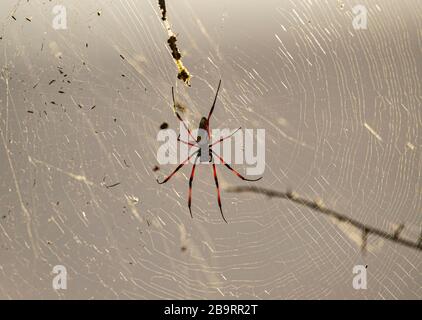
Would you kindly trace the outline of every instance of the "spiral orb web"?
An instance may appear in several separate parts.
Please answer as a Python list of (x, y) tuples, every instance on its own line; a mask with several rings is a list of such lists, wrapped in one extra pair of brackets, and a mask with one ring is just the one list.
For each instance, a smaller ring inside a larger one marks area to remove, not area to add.
[[(157, 1), (63, 1), (67, 14), (67, 30), (56, 30), (52, 27), (54, 2), (1, 0), (0, 58), (0, 166), (0, 298), (220, 299), (273, 299), (306, 298), (377, 299), (422, 298), (421, 252), (370, 236), (367, 254), (362, 254), (353, 232), (310, 210), (291, 203), (254, 194), (221, 193), (228, 225), (220, 217), (211, 167), (199, 164), (193, 187), (193, 220), (187, 210), (187, 177), (190, 166), (166, 184), (158, 187), (155, 176), (170, 173), (174, 166), (163, 166), (156, 172), (157, 133), (164, 120), (172, 129), (180, 126), (171, 109), (171, 86), (175, 86), (177, 99), (187, 107), (186, 117), (193, 128), (210, 107), (219, 78), (223, 87), (210, 125), (221, 128), (262, 128), (266, 130), (266, 166), (264, 177), (257, 185), (279, 190), (290, 188), (306, 198), (323, 200), (325, 205), (369, 225), (388, 230), (404, 222), (403, 236), (417, 240), (421, 229), (421, 56), (422, 4), (419, 0), (345, 1), (188, 1), (167, 2), (167, 14), (176, 34), (184, 63), (192, 75), (190, 89), (176, 78), (177, 71), (169, 51)], [(367, 265), (368, 289), (356, 291), (352, 285), (354, 265)], [(68, 290), (52, 289), (53, 266), (65, 265), (68, 276)], [(353, 29), (353, 7), (359, 4), (368, 9), (368, 28), (363, 30)], [(223, 187), (243, 182), (220, 166), (218, 176)]]

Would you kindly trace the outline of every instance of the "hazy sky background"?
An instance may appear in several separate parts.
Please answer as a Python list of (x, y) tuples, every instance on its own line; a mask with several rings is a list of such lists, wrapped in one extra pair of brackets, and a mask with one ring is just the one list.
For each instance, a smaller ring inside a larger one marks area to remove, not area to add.
[[(176, 78), (177, 69), (171, 56), (157, 1), (144, 0), (24, 1), (0, 0), (0, 298), (125, 299), (237, 299), (385, 299), (422, 298), (421, 252), (370, 236), (367, 255), (360, 253), (359, 235), (306, 208), (285, 201), (254, 194), (234, 194), (223, 191), (228, 185), (248, 185), (221, 166), (217, 168), (221, 185), (223, 207), (228, 225), (220, 217), (211, 167), (199, 164), (193, 187), (193, 220), (187, 208), (189, 165), (165, 185), (158, 185), (155, 179), (171, 172), (175, 166), (167, 165), (153, 173), (159, 141), (155, 138), (163, 121), (176, 130), (179, 124), (171, 109), (171, 87), (175, 86), (176, 98), (187, 107), (186, 118), (193, 129), (210, 109), (219, 78), (223, 82), (211, 126), (223, 128), (262, 128), (266, 130), (266, 167), (263, 179), (254, 185), (285, 191), (288, 187), (308, 199), (322, 199), (325, 205), (369, 225), (388, 231), (405, 222), (403, 236), (416, 241), (422, 229), (421, 146), (422, 2), (418, 0), (341, 1), (335, 0), (167, 1), (167, 13), (186, 66), (193, 76), (190, 89)], [(368, 290), (353, 290), (353, 267), (358, 264), (368, 265)], [(68, 274), (68, 290), (54, 291), (52, 285), (54, 265), (66, 266)], [(359, 3), (368, 8), (368, 29), (354, 30), (352, 8)], [(64, 4), (67, 14), (67, 30), (54, 30), (52, 8)], [(236, 166), (243, 174), (244, 166)]]

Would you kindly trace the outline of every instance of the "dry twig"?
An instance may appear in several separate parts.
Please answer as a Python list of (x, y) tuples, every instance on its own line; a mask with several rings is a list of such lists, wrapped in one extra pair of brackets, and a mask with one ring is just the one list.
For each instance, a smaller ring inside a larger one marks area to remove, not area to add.
[(404, 225), (402, 224), (393, 232), (389, 232), (376, 228), (372, 227), (326, 207), (318, 201), (313, 201), (302, 198), (293, 193), (292, 191), (282, 192), (264, 188), (251, 186), (236, 186), (234, 187), (229, 187), (226, 191), (234, 193), (250, 192), (254, 193), (263, 194), (271, 198), (279, 198), (288, 200), (298, 204), (312, 209), (313, 210), (334, 218), (342, 222), (347, 222), (362, 231), (362, 249), (365, 250), (367, 242), (367, 237), (372, 234), (410, 248), (422, 251), (422, 232), (418, 241), (413, 241), (400, 237), (400, 233), (404, 229)]

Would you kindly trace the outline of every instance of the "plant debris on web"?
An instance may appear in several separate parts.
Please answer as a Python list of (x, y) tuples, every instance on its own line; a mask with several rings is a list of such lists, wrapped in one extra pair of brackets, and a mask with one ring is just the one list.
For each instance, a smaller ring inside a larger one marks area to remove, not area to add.
[(167, 12), (165, 0), (160, 0), (158, 1), (162, 16), (162, 20), (166, 28), (169, 37), (167, 41), (171, 50), (171, 53), (179, 72), (178, 73), (177, 78), (183, 81), (186, 85), (190, 86), (190, 80), (191, 76), (187, 68), (183, 65), (182, 58), (181, 54), (176, 44), (177, 40), (175, 33), (172, 30), (169, 22), (167, 18)]

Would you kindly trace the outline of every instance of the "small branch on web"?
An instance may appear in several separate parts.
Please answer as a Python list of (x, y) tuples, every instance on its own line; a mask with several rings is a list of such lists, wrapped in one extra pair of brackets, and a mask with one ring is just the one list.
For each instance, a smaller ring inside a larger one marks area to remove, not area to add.
[(362, 234), (362, 251), (366, 250), (368, 236), (372, 234), (407, 247), (422, 251), (422, 231), (418, 241), (412, 241), (401, 237), (400, 234), (404, 228), (404, 224), (399, 225), (394, 232), (389, 232), (366, 225), (363, 223), (335, 211), (324, 206), (321, 201), (314, 201), (305, 199), (300, 197), (292, 191), (282, 192), (269, 189), (251, 186), (234, 186), (226, 189), (227, 192), (237, 193), (248, 192), (256, 193), (265, 195), (271, 198), (278, 198), (285, 199), (303, 206), (305, 206), (315, 211), (334, 218), (341, 222), (346, 222), (361, 230)]

